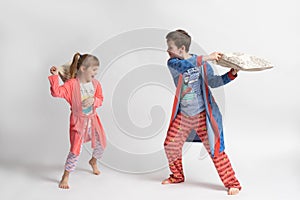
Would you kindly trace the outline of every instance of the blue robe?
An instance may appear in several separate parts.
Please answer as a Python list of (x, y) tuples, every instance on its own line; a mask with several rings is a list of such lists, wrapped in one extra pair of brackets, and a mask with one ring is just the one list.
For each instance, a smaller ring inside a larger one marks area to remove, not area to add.
[[(182, 85), (182, 74), (187, 70), (196, 67), (201, 67), (201, 74), (200, 78), (201, 80), (200, 91), (204, 101), (206, 114), (206, 123), (209, 143), (211, 155), (213, 157), (224, 151), (225, 147), (224, 142), (222, 120), (222, 116), (217, 104), (214, 99), (210, 90), (209, 86), (213, 88), (222, 86), (228, 83), (236, 77), (232, 75), (231, 71), (220, 76), (214, 74), (212, 67), (206, 62), (202, 62), (202, 56), (191, 55), (193, 59), (183, 60), (176, 58), (170, 58), (168, 61), (168, 67), (173, 77), (176, 88), (176, 92), (174, 100), (171, 119), (169, 127), (171, 126), (171, 122), (175, 119), (179, 110), (180, 97)], [(194, 129), (193, 132), (188, 139), (188, 141), (200, 141), (199, 137), (196, 135)]]

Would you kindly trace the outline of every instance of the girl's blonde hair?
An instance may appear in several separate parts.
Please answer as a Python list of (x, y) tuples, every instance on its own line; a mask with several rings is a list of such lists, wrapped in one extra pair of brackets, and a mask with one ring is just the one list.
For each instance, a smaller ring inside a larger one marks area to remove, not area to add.
[(72, 62), (67, 63), (59, 67), (58, 66), (58, 71), (59, 75), (63, 81), (64, 82), (72, 78), (76, 78), (77, 73), (80, 67), (80, 66), (84, 66), (87, 68), (91, 66), (99, 66), (100, 63), (97, 57), (90, 54), (85, 54), (81, 55), (80, 53), (76, 53), (73, 57), (73, 58)]

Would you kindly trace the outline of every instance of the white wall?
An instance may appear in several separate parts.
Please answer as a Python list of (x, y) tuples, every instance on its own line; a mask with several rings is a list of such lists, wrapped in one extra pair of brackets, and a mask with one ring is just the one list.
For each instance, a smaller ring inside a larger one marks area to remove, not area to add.
[[(298, 58), (300, 41), (299, 12), (299, 4), (297, 0), (275, 1), (252, 0), (248, 1), (229, 0), (191, 1), (161, 1), (157, 0), (145, 1), (96, 1), (91, 0), (81, 1), (38, 1), (31, 0), (27, 1), (1, 1), (0, 6), (0, 61), (1, 73), (0, 86), (1, 90), (0, 107), (0, 158), (7, 161), (16, 158), (48, 162), (39, 156), (47, 154), (47, 158), (64, 158), (68, 150), (68, 124), (69, 108), (63, 100), (54, 99), (50, 96), (48, 78), (50, 66), (62, 64), (71, 59), (75, 52), (91, 52), (104, 42), (124, 32), (144, 28), (157, 28), (164, 31), (180, 28), (187, 30), (195, 42), (208, 53), (215, 51), (240, 51), (263, 57), (275, 64), (275, 69), (256, 73), (240, 72), (237, 80), (224, 88), (220, 94), (225, 91), (225, 100), (221, 99), (225, 114), (226, 140), (231, 144), (234, 140), (250, 146), (256, 137), (263, 146), (273, 147), (284, 142), (290, 144), (286, 149), (280, 151), (288, 152), (297, 151), (295, 146), (299, 140), (299, 117), (300, 107), (299, 82), (300, 62)], [(141, 110), (129, 111), (134, 120), (146, 124), (152, 123), (149, 114), (153, 101), (159, 104), (158, 98), (162, 98), (161, 105), (168, 117), (170, 94), (166, 92), (167, 97), (161, 92), (156, 96), (139, 96), (140, 100), (148, 103), (143, 111), (141, 102), (136, 102)], [(106, 119), (111, 109), (111, 91), (113, 86), (109, 81), (109, 77), (104, 77), (102, 83), (106, 100), (103, 107), (99, 110), (109, 137), (113, 138), (112, 128), (117, 125), (109, 123), (111, 119)], [(146, 145), (149, 150), (161, 148), (167, 124), (164, 126), (158, 137)], [(132, 57), (128, 57), (123, 70), (131, 67), (130, 62), (138, 61), (139, 53)], [(166, 55), (160, 54), (155, 57), (162, 60), (161, 66), (165, 64)], [(161, 39), (160, 46), (165, 49), (164, 34), (159, 38), (152, 38), (156, 40)], [(139, 65), (146, 64), (149, 58), (139, 60)], [(168, 84), (172, 83), (166, 71), (162, 69), (162, 73), (166, 73)], [(131, 41), (124, 41), (124, 44), (120, 43), (120, 48)], [(141, 118), (134, 119), (135, 113)], [(225, 69), (217, 68), (221, 73)]]

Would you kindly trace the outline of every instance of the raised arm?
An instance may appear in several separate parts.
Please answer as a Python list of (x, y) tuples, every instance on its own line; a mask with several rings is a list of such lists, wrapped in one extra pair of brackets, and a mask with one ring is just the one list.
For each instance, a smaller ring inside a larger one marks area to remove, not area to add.
[[(200, 66), (206, 61), (211, 61), (220, 59), (222, 55), (222, 53), (216, 52), (210, 53), (212, 54), (201, 56), (197, 56), (197, 63), (192, 63), (190, 60), (184, 59), (178, 55), (175, 56), (177, 57), (171, 57), (168, 61), (168, 67), (173, 70), (175, 70), (179, 73), (182, 73), (189, 69), (196, 67), (197, 65)], [(199, 62), (200, 60), (200, 64)]]
[(71, 90), (70, 91), (70, 86), (67, 81), (65, 84), (64, 84), (60, 86), (59, 83), (59, 76), (57, 75), (52, 75), (48, 77), (48, 78), (50, 82), (50, 87), (51, 95), (54, 97), (58, 97), (67, 99), (70, 95), (69, 93)]
[(70, 87), (71, 87), (68, 81), (64, 84), (60, 86), (59, 83), (59, 78), (58, 74), (57, 69), (56, 67), (52, 67), (50, 70), (50, 71), (52, 75), (48, 77), (50, 84), (50, 88), (51, 94), (53, 97), (57, 97), (64, 98), (68, 100), (68, 97), (70, 97), (70, 93), (71, 89)]
[(174, 58), (170, 58), (168, 61), (168, 67), (172, 69), (172, 70), (176, 70), (179, 73), (183, 73), (187, 70), (195, 67), (197, 66), (193, 63), (189, 61), (184, 59)]
[(206, 62), (207, 69), (207, 73), (208, 85), (213, 88), (219, 87), (224, 85), (230, 82), (236, 78), (237, 76), (236, 71), (235, 71), (232, 69), (228, 72), (222, 75), (215, 75), (213, 69), (210, 64)]

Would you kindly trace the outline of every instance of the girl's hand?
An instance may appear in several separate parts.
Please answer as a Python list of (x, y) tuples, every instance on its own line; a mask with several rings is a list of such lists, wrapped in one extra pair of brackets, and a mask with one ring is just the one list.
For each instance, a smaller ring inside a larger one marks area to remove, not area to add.
[(90, 97), (82, 101), (82, 106), (86, 108), (92, 106), (94, 103), (94, 98), (92, 97)]
[(54, 66), (53, 65), (50, 69), (50, 73), (53, 75), (58, 75), (58, 71), (56, 67)]
[(207, 56), (204, 56), (204, 61), (217, 61), (221, 58), (223, 54), (219, 52), (214, 52), (209, 55)]

